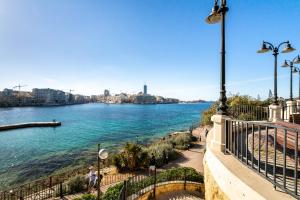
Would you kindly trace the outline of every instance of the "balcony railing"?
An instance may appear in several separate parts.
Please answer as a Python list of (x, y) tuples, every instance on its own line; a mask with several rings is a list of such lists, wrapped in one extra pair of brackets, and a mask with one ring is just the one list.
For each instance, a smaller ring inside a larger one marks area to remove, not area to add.
[(300, 177), (298, 168), (299, 166), (299, 138), (299, 134), (300, 130), (293, 128), (289, 128), (269, 123), (257, 122), (253, 122), (228, 119), (225, 124), (225, 153), (228, 153), (234, 156), (242, 163), (272, 183), (275, 188), (279, 188), (289, 194), (296, 198), (300, 198), (300, 190), (298, 182)]
[(234, 106), (230, 106), (229, 109), (229, 116), (230, 116), (235, 119), (243, 120), (248, 121), (267, 121), (269, 117), (269, 111), (268, 107), (259, 106), (253, 105), (238, 105)]

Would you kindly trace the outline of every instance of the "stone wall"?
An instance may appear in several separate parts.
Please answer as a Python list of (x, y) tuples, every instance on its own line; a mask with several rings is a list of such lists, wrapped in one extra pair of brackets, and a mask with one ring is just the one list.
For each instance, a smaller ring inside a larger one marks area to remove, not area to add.
[[(156, 196), (162, 195), (162, 194), (170, 192), (179, 191), (184, 190), (184, 185), (183, 181), (182, 183), (175, 182), (177, 183), (167, 182), (166, 183), (158, 184), (156, 187)], [(204, 194), (204, 184), (198, 183), (186, 183), (186, 187), (185, 189), (188, 191), (197, 191), (203, 194)], [(138, 198), (138, 200), (148, 200), (153, 193), (153, 190), (150, 190)]]
[(229, 199), (225, 194), (220, 188), (219, 186), (214, 179), (214, 178), (211, 173), (207, 165), (207, 164), (204, 163), (204, 173), (205, 191), (205, 199), (208, 200), (229, 200)]

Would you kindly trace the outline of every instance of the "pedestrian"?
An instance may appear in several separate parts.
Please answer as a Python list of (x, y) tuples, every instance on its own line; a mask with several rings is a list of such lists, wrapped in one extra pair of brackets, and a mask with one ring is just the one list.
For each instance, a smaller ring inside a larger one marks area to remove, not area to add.
[(208, 130), (207, 128), (205, 131), (205, 137), (207, 137), (209, 131)]
[(91, 192), (96, 185), (98, 177), (97, 176), (93, 166), (90, 166), (89, 168), (89, 172), (88, 176), (89, 180), (89, 184), (88, 189), (89, 187), (88, 191)]
[(152, 152), (151, 156), (149, 170), (149, 176), (153, 173), (151, 172), (155, 172), (156, 168), (156, 160), (154, 155)]
[(166, 153), (166, 164), (168, 164), (168, 153)]

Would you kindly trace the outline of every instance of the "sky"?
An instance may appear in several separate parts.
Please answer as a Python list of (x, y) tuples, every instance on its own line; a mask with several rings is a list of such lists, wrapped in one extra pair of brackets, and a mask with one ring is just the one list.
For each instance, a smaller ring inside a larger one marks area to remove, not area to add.
[[(33, 88), (52, 88), (66, 91), (73, 89), (74, 93), (87, 95), (102, 94), (104, 89), (110, 89), (111, 93), (118, 93), (122, 92), (135, 93), (142, 91), (144, 83), (148, 85), (148, 93), (187, 100), (201, 99), (215, 100), (219, 97), (220, 69), (220, 24), (209, 25), (204, 22), (210, 12), (213, 5), (213, 0), (0, 0), (0, 90), (20, 84), (26, 86), (21, 89), (29, 91)], [(226, 20), (226, 84), (227, 94), (244, 94), (264, 98), (268, 96), (269, 89), (273, 90), (274, 58), (271, 53), (257, 54), (263, 40), (269, 41), (275, 45), (288, 39), (297, 50), (288, 54), (280, 54), (278, 58), (278, 96), (289, 97), (289, 69), (280, 67), (284, 59), (291, 59), (300, 53), (300, 28), (299, 24), (300, 12), (300, 0), (227, 0), (229, 9)], [(294, 95), (298, 96), (299, 84), (299, 76), (294, 74)]]

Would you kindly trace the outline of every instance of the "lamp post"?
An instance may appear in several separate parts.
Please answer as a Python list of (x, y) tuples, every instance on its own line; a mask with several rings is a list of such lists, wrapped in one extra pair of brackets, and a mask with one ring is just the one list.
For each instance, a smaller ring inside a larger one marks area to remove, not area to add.
[(218, 109), (218, 114), (223, 115), (227, 115), (227, 108), (228, 110), (226, 93), (225, 82), (225, 77), (226, 79), (225, 72), (225, 16), (229, 9), (226, 5), (226, 0), (221, 0), (221, 7), (219, 7), (218, 2), (218, 0), (215, 0), (214, 3), (211, 14), (206, 18), (206, 22), (209, 24), (213, 24), (217, 23), (221, 21), (221, 62), (220, 69), (221, 67), (220, 74), (220, 79), (221, 77), (220, 84), (220, 95), (219, 99), (220, 103)]
[(285, 60), (283, 64), (282, 63), (282, 67), (290, 67), (290, 99), (288, 100), (293, 101), (293, 80), (292, 73), (293, 75), (294, 64), (299, 64), (300, 62), (300, 57), (299, 55), (297, 56), (292, 60)]
[(97, 160), (98, 164), (97, 167), (98, 171), (97, 169), (98, 173), (98, 180), (97, 195), (97, 200), (100, 200), (100, 187), (101, 181), (102, 177), (101, 179), (100, 168), (101, 160), (103, 160), (107, 159), (108, 155), (108, 154), (107, 150), (103, 149), (100, 149), (100, 144), (98, 144), (98, 153)]
[(274, 60), (274, 98), (273, 103), (274, 105), (278, 105), (277, 87), (277, 57), (279, 53), (279, 50), (282, 45), (286, 44), (286, 47), (280, 52), (283, 53), (287, 53), (291, 52), (295, 50), (288, 41), (283, 42), (278, 45), (279, 46), (275, 46), (269, 42), (263, 41), (261, 49), (256, 53), (265, 53), (271, 50), (272, 52), (273, 50)]
[(300, 69), (298, 67), (294, 67), (293, 73), (298, 73), (299, 77), (299, 87), (298, 90), (299, 88), (298, 95), (298, 100), (300, 100)]

